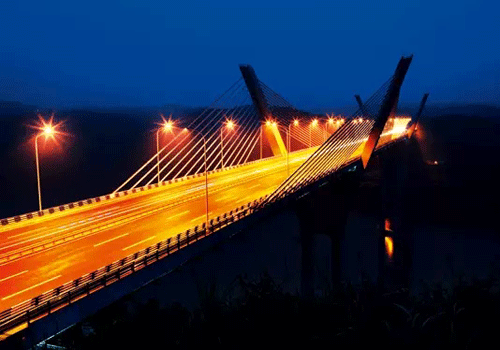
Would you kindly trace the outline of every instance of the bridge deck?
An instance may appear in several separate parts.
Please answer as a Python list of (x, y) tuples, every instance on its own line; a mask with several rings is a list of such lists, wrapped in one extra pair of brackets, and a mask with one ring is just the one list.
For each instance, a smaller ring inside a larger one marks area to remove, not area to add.
[[(59, 213), (12, 224), (0, 228), (0, 258), (8, 255), (11, 260), (0, 264), (0, 311), (95, 270), (109, 263), (201, 224), (205, 221), (205, 181), (203, 176), (154, 189)], [(272, 158), (244, 166), (209, 175), (209, 217), (217, 216), (272, 192), (287, 176), (286, 158)], [(296, 169), (316, 148), (290, 153), (290, 171)]]

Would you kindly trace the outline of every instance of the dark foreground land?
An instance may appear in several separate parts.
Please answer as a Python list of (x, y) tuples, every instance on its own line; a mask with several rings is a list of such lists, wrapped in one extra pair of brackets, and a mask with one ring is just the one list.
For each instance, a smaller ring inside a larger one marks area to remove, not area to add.
[[(203, 300), (201, 307), (191, 312), (178, 303), (162, 309), (154, 300), (137, 307), (137, 311), (132, 314), (120, 304), (108, 308), (87, 322), (72, 328), (50, 342), (74, 349), (135, 348), (185, 349), (203, 348), (242, 349), (269, 348), (356, 348), (375, 345), (388, 349), (404, 348), (409, 349), (480, 349), (495, 343), (499, 324), (500, 296), (498, 289), (498, 280), (494, 278), (469, 284), (459, 284), (449, 293), (437, 287), (430, 289), (417, 297), (411, 297), (405, 291), (381, 295), (371, 283), (365, 282), (359, 291), (348, 284), (312, 301), (306, 301), (297, 296), (283, 293), (279, 286), (264, 274), (259, 280), (251, 281), (241, 278), (235, 282), (234, 288), (226, 298), (216, 297), (212, 289), (203, 291)], [(230, 298), (237, 294), (238, 298)]]

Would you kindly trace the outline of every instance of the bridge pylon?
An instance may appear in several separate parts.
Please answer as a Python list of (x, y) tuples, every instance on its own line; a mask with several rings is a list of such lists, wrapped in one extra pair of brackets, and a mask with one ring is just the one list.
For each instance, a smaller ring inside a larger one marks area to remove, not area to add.
[(361, 110), (363, 117), (369, 117), (369, 114), (367, 110), (366, 109), (365, 105), (363, 103), (361, 98), (359, 94), (355, 94), (354, 96), (358, 104), (360, 110)]
[(412, 60), (413, 56), (410, 56), (401, 58), (397, 66), (391, 82), (384, 98), (376, 119), (363, 150), (361, 157), (363, 167), (366, 169), (371, 156), (375, 150), (383, 130), (390, 116), (394, 114), (399, 98), (400, 90), (405, 77)]
[(263, 133), (270, 144), (273, 155), (278, 156), (276, 155), (287, 156), (287, 150), (284, 142), (278, 128), (275, 124), (272, 124), (272, 114), (269, 108), (267, 101), (255, 72), (252, 66), (241, 64), (239, 67), (248, 90), (261, 121), (263, 130)]
[(416, 126), (425, 106), (429, 93), (425, 93), (421, 101), (418, 112), (417, 113), (412, 119), (411, 124), (407, 131), (409, 140), (411, 138), (415, 130)]

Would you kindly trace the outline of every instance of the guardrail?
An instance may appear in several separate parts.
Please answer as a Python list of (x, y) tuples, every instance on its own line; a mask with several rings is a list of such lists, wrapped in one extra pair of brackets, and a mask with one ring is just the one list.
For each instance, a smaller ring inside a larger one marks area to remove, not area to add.
[(182, 249), (199, 240), (214, 233), (222, 228), (251, 214), (260, 202), (264, 201), (266, 196), (223, 214), (209, 221), (209, 230), (206, 230), (206, 223), (155, 244), (144, 249), (64, 284), (56, 288), (0, 312), (0, 334), (25, 323), (29, 323), (82, 298), (141, 269), (154, 262), (162, 259), (181, 249)]
[[(63, 211), (90, 205), (117, 198), (149, 190), (163, 186), (188, 180), (202, 177), (205, 173), (198, 173), (189, 175), (165, 181), (131, 189), (87, 199), (74, 202), (45, 209), (41, 211), (37, 211), (8, 218), (0, 219), (0, 227), (26, 220), (32, 219), (36, 217), (41, 217)], [(208, 175), (226, 171), (260, 162), (277, 158), (282, 156), (273, 156), (265, 158), (223, 168), (223, 169), (220, 168), (208, 171)], [(302, 151), (302, 150), (297, 150), (291, 153)]]

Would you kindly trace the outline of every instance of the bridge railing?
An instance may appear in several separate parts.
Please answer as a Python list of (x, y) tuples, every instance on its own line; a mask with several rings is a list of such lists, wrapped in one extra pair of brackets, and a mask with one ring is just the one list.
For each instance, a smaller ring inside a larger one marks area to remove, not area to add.
[[(56, 206), (38, 211), (18, 215), (11, 217), (0, 219), (0, 227), (36, 218), (39, 218), (68, 210), (99, 204), (107, 201), (150, 190), (184, 181), (202, 177), (205, 173), (201, 172), (201, 173), (194, 174), (152, 184), (135, 188), (86, 199), (66, 204)], [(279, 158), (282, 156), (277, 155), (251, 161), (241, 164), (229, 166), (222, 169), (220, 168), (208, 171), (208, 175), (227, 171), (251, 165), (256, 163)], [(2, 258), (0, 255), (0, 262), (2, 262)], [(302, 150), (297, 150), (293, 152), (298, 152)]]
[(258, 204), (265, 200), (266, 196), (234, 209), (210, 220), (209, 225), (209, 230), (206, 230), (205, 223), (188, 230), (175, 236), (159, 242), (144, 249), (64, 284), (60, 286), (5, 310), (0, 313), (0, 334), (23, 324), (32, 322), (103, 288), (141, 269), (154, 262), (162, 259), (179, 250), (184, 248), (224, 227), (253, 213)]

